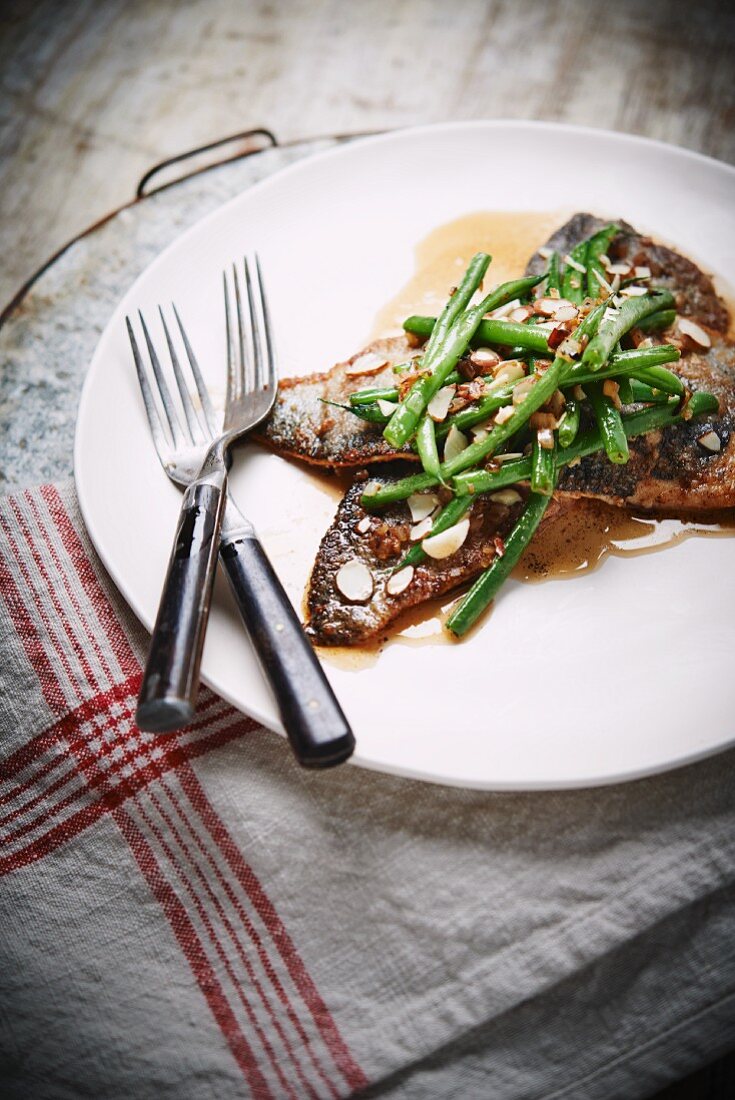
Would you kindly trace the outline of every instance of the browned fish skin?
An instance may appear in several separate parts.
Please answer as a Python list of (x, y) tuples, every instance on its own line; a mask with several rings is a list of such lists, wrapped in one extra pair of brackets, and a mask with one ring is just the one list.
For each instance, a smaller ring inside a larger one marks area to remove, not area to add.
[[(349, 403), (349, 394), (363, 388), (394, 386), (396, 379), (391, 367), (417, 356), (417, 351), (405, 337), (398, 336), (373, 342), (346, 362), (338, 364), (327, 372), (302, 378), (281, 380), (275, 408), (264, 429), (256, 435), (258, 439), (281, 454), (314, 464), (332, 468), (349, 467), (391, 460), (403, 454), (414, 457), (409, 446), (398, 452), (389, 446), (375, 426), (364, 422), (351, 413), (323, 402)], [(344, 370), (369, 351), (387, 360), (388, 364), (383, 371), (373, 375), (348, 376)]]
[[(587, 456), (577, 467), (567, 467), (560, 473), (558, 491), (587, 497), (594, 496), (614, 504), (633, 506), (654, 511), (697, 510), (714, 510), (735, 507), (735, 448), (729, 445), (735, 426), (735, 346), (713, 335), (713, 346), (708, 353), (687, 355), (676, 366), (676, 371), (690, 390), (702, 389), (715, 394), (720, 400), (720, 414), (684, 423), (630, 440), (630, 461), (624, 465), (614, 465), (602, 454)], [(720, 441), (720, 452), (713, 452), (698, 442), (708, 431), (714, 431)]]
[[(711, 278), (690, 260), (679, 253), (640, 234), (621, 218), (617, 222), (622, 231), (610, 244), (609, 255), (613, 261), (649, 267), (651, 271), (651, 284), (668, 289), (675, 295), (677, 310), (681, 315), (692, 318), (711, 329), (723, 334), (727, 332), (729, 320), (727, 307), (715, 291)], [(578, 243), (609, 223), (588, 213), (577, 213), (555, 232), (545, 244), (565, 256)], [(545, 270), (547, 262), (537, 251), (527, 265), (527, 274), (537, 274)]]
[[(404, 537), (411, 517), (406, 503), (397, 504), (371, 518), (372, 530), (361, 534), (356, 527), (367, 514), (359, 503), (365, 483), (356, 482), (348, 491), (340, 504), (334, 520), (322, 540), (311, 577), (308, 595), (308, 633), (316, 644), (329, 646), (358, 644), (380, 636), (401, 613), (409, 608), (450, 591), (478, 574), (489, 565), (495, 554), (494, 537), (506, 538), (517, 519), (523, 504), (505, 506), (485, 496), (477, 498), (470, 514), (470, 531), (462, 548), (449, 558), (439, 561), (430, 559), (415, 568), (413, 580), (401, 594), (389, 595), (385, 586), (410, 544)], [(336, 576), (342, 565), (356, 557), (370, 569), (374, 582), (374, 592), (369, 602), (362, 604), (347, 601), (337, 587)], [(401, 548), (384, 559), (381, 551), (386, 542), (395, 546), (402, 542)], [(396, 479), (400, 474), (379, 474), (373, 479), (383, 484)]]

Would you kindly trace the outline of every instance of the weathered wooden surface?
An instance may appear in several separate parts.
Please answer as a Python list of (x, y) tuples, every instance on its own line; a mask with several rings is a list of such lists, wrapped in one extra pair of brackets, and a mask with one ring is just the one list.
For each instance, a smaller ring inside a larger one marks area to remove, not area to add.
[(453, 0), (283, 0), (279, 3), (216, 0), (6, 0), (0, 7), (0, 306), (29, 274), (65, 240), (132, 196), (138, 178), (153, 161), (257, 124), (270, 126), (283, 139), (452, 119), (498, 117), (553, 119), (642, 133), (735, 162), (735, 8), (731, 3), (622, 0)]

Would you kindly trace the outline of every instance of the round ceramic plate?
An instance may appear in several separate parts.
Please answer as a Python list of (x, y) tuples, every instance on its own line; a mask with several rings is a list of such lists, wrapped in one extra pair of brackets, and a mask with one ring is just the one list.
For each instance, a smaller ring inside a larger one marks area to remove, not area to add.
[[(120, 302), (97, 346), (83, 392), (76, 435), (75, 468), (80, 503), (93, 543), (127, 601), (148, 628), (153, 623), (181, 497), (160, 468), (148, 430), (125, 331), (124, 315), (139, 308), (152, 316), (158, 303), (176, 300), (209, 383), (221, 395), (224, 389), (224, 338), (220, 283), (222, 267), (247, 250), (259, 250), (267, 281), (283, 377), (324, 369), (361, 348), (379, 310), (413, 274), (415, 246), (440, 224), (475, 211), (591, 210), (604, 216), (618, 216), (677, 245), (724, 281), (735, 282), (735, 170), (666, 145), (617, 134), (534, 123), (478, 122), (426, 127), (363, 140), (299, 163), (243, 193), (185, 233), (152, 263)], [(666, 769), (724, 748), (734, 740), (731, 669), (735, 645), (735, 594), (732, 540), (691, 538), (664, 552), (624, 559), (614, 557), (582, 576), (532, 586), (510, 581), (486, 623), (463, 644), (388, 645), (377, 658), (351, 665), (326, 661), (325, 668), (357, 735), (357, 765), (442, 783), (492, 789), (556, 788), (610, 783)], [(230, 484), (238, 502), (256, 526), (298, 609), (318, 545), (336, 507), (336, 496), (304, 468), (249, 445), (237, 452)], [(207, 635), (201, 674), (210, 687), (268, 727), (279, 728), (278, 714), (224, 585), (219, 583)]]

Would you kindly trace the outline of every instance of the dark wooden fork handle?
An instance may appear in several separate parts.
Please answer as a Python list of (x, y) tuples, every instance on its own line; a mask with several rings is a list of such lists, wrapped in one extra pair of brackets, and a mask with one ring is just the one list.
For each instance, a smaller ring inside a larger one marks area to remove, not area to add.
[(203, 644), (211, 600), (219, 545), (219, 536), (225, 492), (224, 472), (214, 483), (193, 482), (186, 490), (151, 641), (136, 712), (138, 727), (146, 731), (161, 732), (175, 730), (187, 725), (194, 717)]
[(354, 736), (286, 594), (257, 536), (223, 540), (219, 551), (238, 606), (252, 640), (257, 657), (275, 696), (292, 749), (299, 763), (306, 767), (323, 768), (339, 764), (351, 755), (355, 746)]

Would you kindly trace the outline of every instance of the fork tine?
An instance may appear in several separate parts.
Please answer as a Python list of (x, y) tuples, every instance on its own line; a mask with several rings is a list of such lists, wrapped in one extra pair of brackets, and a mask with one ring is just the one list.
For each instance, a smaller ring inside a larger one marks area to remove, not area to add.
[(173, 302), (172, 307), (181, 335), (194, 379), (201, 405), (209, 432), (213, 435), (218, 431), (218, 420), (211, 402), (208, 390), (202, 377), (198, 363), (175, 305)]
[(239, 371), (236, 371), (238, 384), (235, 393), (236, 398), (240, 398), (247, 387), (247, 378), (250, 373), (250, 358), (247, 347), (240, 283), (236, 265), (233, 263), (233, 273), (238, 331), (239, 363)]
[(235, 399), (236, 389), (236, 364), (235, 335), (232, 321), (229, 289), (226, 269), (223, 273), (223, 287), (226, 323), (227, 351), (227, 374), (226, 409), (230, 408)]
[(170, 446), (154, 399), (131, 322), (130, 317), (126, 315), (126, 325), (133, 355), (140, 388), (153, 440), (158, 453), (161, 458)]
[(253, 351), (253, 361), (252, 384), (255, 390), (263, 387), (263, 356), (262, 352), (259, 320), (254, 296), (249, 263), (247, 257), (244, 257), (244, 268), (248, 300)]
[(185, 416), (186, 425), (188, 426), (191, 443), (204, 443), (204, 435), (202, 426), (197, 417), (183, 374), (176, 351), (162, 308), (159, 305), (159, 314), (165, 335), (177, 385)]
[(272, 333), (272, 325), (258, 253), (255, 253), (255, 265), (260, 298), (266, 349), (267, 371), (267, 377), (264, 384), (265, 388), (275, 388), (277, 384), (278, 373), (276, 355)]
[(141, 311), (139, 309), (138, 314), (148, 349), (155, 379), (173, 440), (176, 447), (185, 445), (186, 441), (179, 419), (172, 401), (171, 396), (152, 341)]

